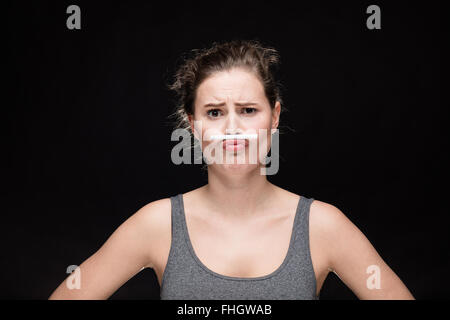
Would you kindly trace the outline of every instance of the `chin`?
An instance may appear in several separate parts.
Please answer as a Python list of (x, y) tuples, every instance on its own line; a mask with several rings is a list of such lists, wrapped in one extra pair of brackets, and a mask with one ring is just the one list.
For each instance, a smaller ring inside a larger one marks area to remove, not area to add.
[(240, 173), (238, 174), (244, 173), (248, 173), (255, 170), (259, 170), (259, 165), (257, 164), (250, 164), (246, 163), (240, 164), (228, 164), (224, 163), (226, 164), (222, 164), (216, 165), (218, 170), (220, 170), (225, 171), (231, 173)]

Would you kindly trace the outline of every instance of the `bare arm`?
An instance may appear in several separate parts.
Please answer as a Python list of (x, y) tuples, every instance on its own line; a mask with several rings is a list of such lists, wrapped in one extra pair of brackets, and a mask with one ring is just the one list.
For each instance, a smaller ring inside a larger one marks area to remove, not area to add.
[(319, 230), (320, 238), (322, 243), (321, 247), (326, 251), (328, 266), (355, 294), (359, 299), (382, 300), (409, 300), (414, 298), (407, 288), (399, 278), (383, 260), (369, 241), (365, 236), (339, 209), (329, 204), (315, 200), (312, 205), (316, 208), (315, 224)]
[(152, 267), (153, 256), (152, 248), (152, 244), (158, 236), (158, 223), (163, 210), (167, 210), (167, 203), (168, 199), (162, 199), (148, 204), (142, 208), (130, 217), (116, 229), (98, 251), (91, 256), (80, 265), (81, 284), (79, 289), (69, 289), (66, 284), (67, 278), (59, 285), (49, 298), (49, 300), (75, 299), (92, 300), (108, 299), (112, 294), (131, 278), (146, 267)]

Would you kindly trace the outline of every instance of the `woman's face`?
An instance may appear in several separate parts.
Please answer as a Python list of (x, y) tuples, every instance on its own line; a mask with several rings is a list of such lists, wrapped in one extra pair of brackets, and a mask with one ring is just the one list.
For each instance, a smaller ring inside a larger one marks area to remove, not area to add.
[[(208, 147), (216, 163), (210, 164), (236, 168), (236, 164), (241, 168), (246, 168), (254, 166), (261, 166), (260, 162), (270, 149), (272, 129), (278, 128), (279, 116), (281, 107), (279, 101), (275, 105), (275, 109), (271, 108), (262, 84), (258, 77), (251, 72), (241, 68), (235, 68), (228, 71), (216, 72), (201, 83), (197, 89), (194, 105), (194, 117), (189, 116), (191, 127), (195, 135), (201, 142), (204, 157), (211, 159), (206, 151)], [(226, 135), (229, 134), (257, 134), (258, 138), (247, 140), (247, 144), (243, 147), (228, 146), (223, 140), (209, 140), (212, 135)], [(255, 155), (254, 161), (249, 161), (249, 151)], [(222, 154), (218, 153), (221, 149)]]

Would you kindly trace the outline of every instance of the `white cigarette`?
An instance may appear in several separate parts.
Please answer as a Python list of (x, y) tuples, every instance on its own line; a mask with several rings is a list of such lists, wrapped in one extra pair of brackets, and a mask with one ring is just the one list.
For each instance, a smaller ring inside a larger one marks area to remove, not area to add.
[(232, 139), (256, 139), (258, 135), (256, 134), (237, 134), (235, 135), (212, 135), (210, 136), (210, 140), (215, 140)]

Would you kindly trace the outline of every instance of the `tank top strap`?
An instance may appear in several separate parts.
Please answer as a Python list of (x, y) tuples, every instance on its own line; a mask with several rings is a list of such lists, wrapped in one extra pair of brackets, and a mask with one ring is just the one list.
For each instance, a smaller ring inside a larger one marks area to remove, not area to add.
[(302, 259), (310, 260), (311, 258), (310, 252), (309, 233), (309, 223), (310, 207), (315, 198), (309, 198), (301, 196), (299, 201), (297, 215), (294, 222), (295, 223), (293, 232), (295, 232), (294, 236), (293, 251), (298, 255), (299, 253)]
[(183, 205), (182, 194), (178, 194), (170, 197), (171, 203), (171, 219), (172, 241), (171, 248), (179, 248), (183, 246), (185, 241), (184, 228)]
[(301, 196), (299, 203), (299, 218), (296, 223), (297, 223), (296, 227), (304, 228), (308, 226), (307, 222), (309, 222), (309, 215), (310, 207), (312, 203), (314, 200), (314, 198), (308, 198), (304, 196)]

